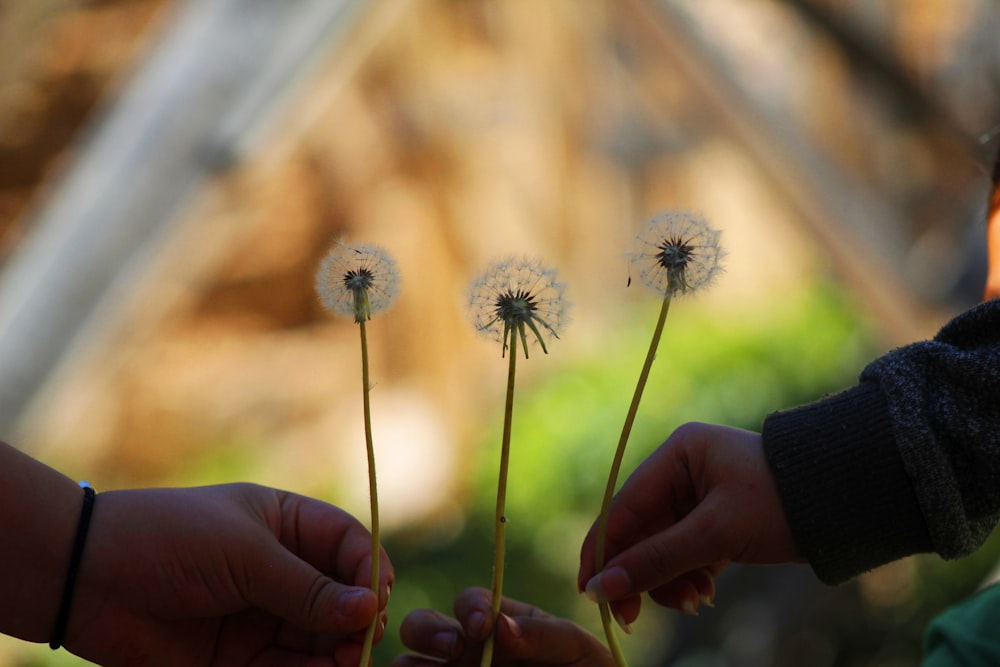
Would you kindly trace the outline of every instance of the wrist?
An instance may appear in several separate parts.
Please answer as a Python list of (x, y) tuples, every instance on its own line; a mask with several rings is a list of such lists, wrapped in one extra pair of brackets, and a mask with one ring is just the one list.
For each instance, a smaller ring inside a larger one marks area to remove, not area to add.
[(76, 482), (8, 445), (0, 443), (2, 448), (0, 472), (0, 522), (7, 538), (0, 545), (0, 594), (5, 603), (0, 606), (0, 632), (32, 642), (49, 642), (56, 618), (84, 495)]
[(55, 650), (61, 647), (65, 638), (70, 614), (72, 610), (76, 589), (76, 582), (78, 577), (87, 540), (90, 525), (96, 500), (96, 492), (88, 482), (81, 482), (80, 486), (83, 493), (83, 501), (70, 555), (70, 559), (65, 577), (56, 618), (51, 635), (49, 643), (50, 648)]
[(98, 664), (105, 664), (107, 648), (129, 635), (126, 610), (121, 603), (121, 592), (129, 588), (130, 564), (146, 560), (148, 556), (129, 549), (130, 545), (117, 542), (118, 529), (123, 521), (121, 514), (123, 505), (120, 497), (124, 492), (111, 490), (97, 495), (78, 566), (66, 622), (61, 638), (63, 649)]

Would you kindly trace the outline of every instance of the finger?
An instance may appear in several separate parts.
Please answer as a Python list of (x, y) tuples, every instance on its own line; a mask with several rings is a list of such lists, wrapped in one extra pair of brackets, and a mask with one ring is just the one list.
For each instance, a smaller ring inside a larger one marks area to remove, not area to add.
[(577, 580), (578, 592), (585, 592), (586, 585), (589, 581), (597, 572), (596, 561), (597, 523), (598, 519), (594, 523), (589, 530), (583, 541), (580, 552), (580, 563)]
[(713, 607), (716, 593), (716, 580), (718, 575), (727, 565), (727, 563), (718, 563), (700, 569), (689, 574), (697, 590), (701, 604), (711, 607)]
[[(459, 621), (467, 637), (475, 641), (484, 641), (492, 631), (493, 626), (492, 597), (491, 591), (478, 587), (470, 587), (463, 591), (455, 600), (454, 607), (455, 616)], [(504, 597), (501, 603), (501, 612), (514, 617), (531, 616), (536, 617), (549, 616), (546, 612), (532, 605), (520, 601)]]
[(602, 666), (611, 664), (610, 655), (600, 641), (574, 623), (565, 619), (548, 616), (524, 616), (512, 617), (502, 613), (498, 618), (497, 633), (497, 647), (504, 657), (539, 665), (551, 664), (555, 665)]
[[(276, 633), (272, 631), (274, 645), (293, 651), (298, 651), (315, 655), (332, 655), (340, 649), (342, 645), (355, 644), (360, 648), (364, 641), (367, 630), (367, 626), (349, 634), (318, 633), (287, 622), (282, 624)], [(373, 643), (378, 644), (383, 637), (387, 618), (385, 611), (379, 613)], [(220, 664), (238, 664), (235, 662), (228, 662), (220, 661)], [(268, 616), (272, 624), (274, 616)]]
[(343, 635), (365, 629), (384, 605), (380, 597), (387, 598), (392, 572), (387, 562), (386, 587), (378, 597), (368, 588), (371, 545), (370, 533), (353, 517), (337, 507), (295, 494), (267, 489), (253, 485), (242, 485), (246, 506), (262, 513), (265, 522), (278, 539), (248, 538), (241, 551), (245, 560), (239, 573), (240, 589), (249, 603), (276, 615), (306, 630)]
[(516, 617), (548, 618), (553, 616), (540, 608), (531, 604), (506, 597), (504, 597), (501, 604), (501, 612), (509, 616)]
[[(215, 638), (214, 665), (244, 665), (255, 667), (303, 665), (349, 665), (357, 667), (361, 655), (362, 637), (356, 640), (332, 635), (311, 633), (286, 623), (277, 625), (272, 614), (254, 608), (226, 618)], [(172, 661), (165, 658), (164, 664), (187, 664), (191, 662), (178, 658)]]
[(462, 627), (458, 621), (436, 611), (428, 609), (419, 609), (409, 613), (404, 619), (400, 627), (400, 637), (404, 645), (409, 649), (431, 657), (443, 660), (450, 660), (460, 655), (462, 648)]
[(440, 667), (445, 663), (439, 660), (434, 659), (419, 655), (403, 654), (394, 658), (391, 667)]
[(714, 510), (711, 503), (705, 503), (682, 520), (669, 528), (639, 542), (611, 559), (603, 570), (588, 581), (585, 588), (589, 596), (600, 601), (625, 599), (663, 586), (689, 571), (727, 560), (728, 555), (723, 545), (710, 532)]
[(713, 568), (705, 567), (682, 575), (673, 581), (649, 592), (649, 597), (659, 604), (690, 615), (696, 615), (698, 610), (701, 606), (714, 607), (715, 587), (715, 579)]
[(483, 642), (492, 631), (493, 624), (492, 599), (492, 592), (478, 587), (466, 588), (456, 599), (453, 608), (455, 617), (468, 638), (476, 642)]
[(379, 612), (379, 601), (370, 589), (344, 585), (326, 576), (279, 545), (273, 545), (263, 556), (254, 572), (248, 573), (247, 598), (252, 605), (274, 614), (304, 629), (323, 633), (346, 634), (366, 628)]
[(700, 603), (698, 591), (695, 585), (689, 578), (681, 577), (650, 591), (649, 596), (653, 601), (660, 605), (691, 616), (697, 616)]
[[(352, 645), (349, 649), (343, 650), (338, 649), (333, 656), (320, 656), (310, 655), (274, 648), (266, 649), (253, 657), (252, 662), (239, 664), (248, 664), (252, 667), (337, 667), (344, 666), (356, 667), (360, 661), (362, 649), (360, 645)], [(223, 664), (237, 664), (235, 663), (219, 663)]]
[(641, 597), (637, 596), (633, 596), (624, 599), (615, 601), (609, 605), (614, 619), (622, 630), (628, 634), (632, 634), (632, 624), (638, 619), (641, 609)]
[[(686, 450), (684, 445), (695, 437), (701, 424), (688, 424), (679, 428), (632, 472), (609, 506), (605, 544), (606, 561), (638, 541), (670, 526), (694, 507), (694, 496), (689, 466), (685, 464)], [(585, 538), (581, 551), (581, 562), (577, 585), (582, 592), (596, 572), (595, 558), (597, 535), (597, 520)]]
[[(586, 592), (586, 585), (597, 572), (603, 569), (611, 558), (639, 542), (669, 528), (675, 520), (665, 514), (650, 517), (646, 520), (640, 520), (636, 515), (628, 513), (621, 519), (611, 519), (614, 523), (609, 524), (605, 532), (605, 554), (601, 567), (597, 568), (596, 557), (596, 524), (581, 546), (580, 561), (577, 583), (580, 592)], [(667, 507), (666, 500), (662, 506)]]
[[(342, 509), (315, 499), (286, 492), (277, 492), (280, 505), (280, 541), (291, 551), (322, 572), (344, 583), (367, 587), (371, 586), (371, 534), (357, 519)], [(394, 578), (394, 570), (385, 550), (379, 547), (379, 609), (386, 607)]]

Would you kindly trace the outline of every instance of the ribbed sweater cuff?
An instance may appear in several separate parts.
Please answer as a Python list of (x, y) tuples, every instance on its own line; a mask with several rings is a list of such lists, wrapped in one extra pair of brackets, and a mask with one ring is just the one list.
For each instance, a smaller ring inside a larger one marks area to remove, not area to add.
[(908, 555), (931, 550), (928, 532), (911, 483), (897, 449), (886, 399), (877, 384), (868, 382), (808, 405), (768, 415), (762, 427), (764, 451), (776, 480), (793, 535), (801, 551), (823, 583), (838, 584), (875, 567)]

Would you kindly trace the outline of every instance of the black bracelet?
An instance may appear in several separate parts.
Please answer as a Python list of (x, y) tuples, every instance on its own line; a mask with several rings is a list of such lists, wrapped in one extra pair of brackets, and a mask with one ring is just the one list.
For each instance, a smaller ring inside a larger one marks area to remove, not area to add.
[(76, 581), (88, 532), (96, 496), (95, 490), (86, 482), (79, 482), (84, 492), (84, 498), (71, 555), (71, 557), (57, 617), (49, 647), (54, 650), (58, 649), (62, 644), (67, 627)]

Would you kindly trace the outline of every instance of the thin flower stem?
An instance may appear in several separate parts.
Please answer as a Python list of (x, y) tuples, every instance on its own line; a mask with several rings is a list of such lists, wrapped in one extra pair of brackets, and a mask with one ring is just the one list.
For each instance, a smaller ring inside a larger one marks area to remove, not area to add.
[[(363, 392), (363, 406), (365, 433), (368, 464), (371, 517), (371, 589), (379, 597), (380, 559), (380, 536), (376, 472), (373, 441), (371, 429), (370, 388), (367, 336), (365, 320), (360, 320), (359, 324), (361, 345)], [(359, 667), (367, 667), (370, 661), (375, 631), (379, 620), (377, 613), (366, 631)]]
[(612, 618), (609, 604), (605, 603), (599, 605), (601, 617), (603, 627), (606, 635), (608, 647), (611, 653), (615, 663), (619, 667), (626, 667), (627, 663), (623, 653), (613, 629)]
[[(511, 437), (518, 336), (511, 331), (502, 443), (495, 518), (495, 555), (492, 586), (492, 606), (493, 628), (483, 647), (481, 667), (491, 667), (497, 622), (502, 602), (505, 559), (505, 529), (506, 525), (505, 506), (510, 444)], [(520, 324), (520, 333), (523, 339), (523, 324)]]
[[(658, 318), (650, 344), (623, 427), (611, 468), (600, 512), (596, 538), (595, 559), (595, 572), (599, 572), (604, 568), (609, 509), (617, 485), (617, 481), (627, 443), (636, 417), (640, 401), (653, 363), (669, 310), (671, 299), (669, 292), (663, 300)], [(625, 667), (626, 663), (614, 633), (609, 603), (601, 602), (600, 608), (603, 625), (610, 649), (618, 667)]]

